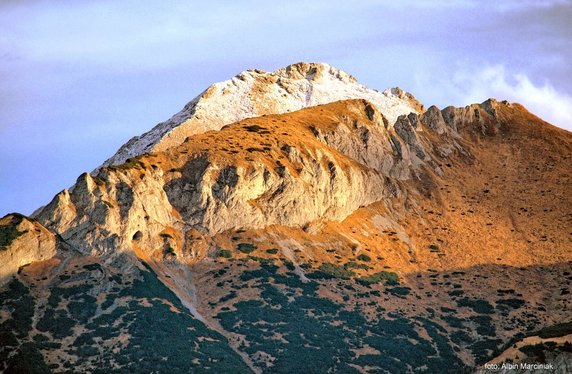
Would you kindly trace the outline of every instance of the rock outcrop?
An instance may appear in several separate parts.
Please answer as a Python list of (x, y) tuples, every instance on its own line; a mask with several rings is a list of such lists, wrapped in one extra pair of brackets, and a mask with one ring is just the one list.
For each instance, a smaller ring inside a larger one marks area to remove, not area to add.
[(27, 265), (33, 262), (45, 260), (52, 258), (56, 253), (56, 238), (53, 234), (37, 222), (19, 214), (10, 214), (0, 219), (0, 286), (8, 280), (10, 276), (16, 273), (21, 266)]
[(84, 253), (108, 253), (132, 248), (134, 243), (153, 252), (165, 246), (165, 232), (175, 230), (172, 247), (184, 248), (186, 232), (192, 229), (211, 235), (230, 229), (261, 228), (271, 225), (301, 227), (317, 220), (342, 220), (358, 208), (400, 193), (398, 183), (410, 177), (408, 154), (397, 152), (394, 144), (400, 144), (393, 129), (385, 129), (383, 116), (367, 101), (355, 100), (330, 104), (289, 114), (254, 118), (227, 126), (217, 133), (198, 134), (170, 150), (136, 158), (118, 167), (103, 168), (95, 177), (84, 173), (69, 191), (64, 190), (49, 204), (35, 215), (45, 225), (61, 235), (64, 240)]
[[(69, 191), (64, 190), (48, 205), (35, 214), (36, 218), (81, 252), (98, 255), (129, 250), (136, 246), (150, 253), (173, 251), (183, 256), (197, 257), (196, 250), (190, 249), (189, 233), (194, 231), (209, 237), (228, 230), (259, 229), (274, 225), (302, 227), (324, 220), (340, 222), (361, 207), (391, 198), (402, 197), (414, 204), (414, 191), (422, 191), (415, 181), (420, 179), (431, 180), (431, 174), (442, 175), (443, 171), (437, 160), (455, 153), (469, 155), (468, 148), (462, 145), (459, 133), (446, 122), (441, 111), (434, 107), (419, 115), (415, 113), (399, 116), (394, 127), (387, 127), (385, 116), (366, 100), (348, 100), (305, 109), (292, 113), (257, 117), (224, 126), (220, 131), (189, 136), (183, 143), (166, 150), (130, 159), (122, 165), (103, 168), (96, 176), (84, 173)], [(472, 106), (468, 111), (480, 118), (483, 125), (497, 121), (484, 107), (500, 105), (496, 103)], [(448, 123), (460, 122), (463, 127), (464, 110), (449, 113)], [(414, 187), (413, 191), (404, 186), (409, 181)], [(481, 123), (476, 130), (471, 127), (470, 131), (481, 132)]]

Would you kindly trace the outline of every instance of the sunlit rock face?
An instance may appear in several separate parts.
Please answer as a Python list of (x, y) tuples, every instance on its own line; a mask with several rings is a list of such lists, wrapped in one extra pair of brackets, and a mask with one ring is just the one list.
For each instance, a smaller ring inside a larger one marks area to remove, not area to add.
[(218, 130), (225, 125), (248, 118), (271, 114), (280, 114), (294, 111), (304, 108), (349, 99), (364, 99), (370, 101), (385, 117), (391, 126), (399, 115), (423, 112), (423, 106), (409, 93), (397, 87), (380, 92), (362, 85), (351, 75), (324, 63), (308, 63), (302, 62), (285, 67), (274, 72), (266, 72), (256, 69), (245, 71), (226, 81), (214, 84), (190, 102), (178, 113), (168, 120), (159, 124), (147, 133), (133, 138), (127, 143), (112, 157), (105, 162), (103, 166), (122, 164), (129, 158), (153, 151), (162, 151), (180, 144), (189, 136), (212, 130)]
[(56, 254), (56, 239), (54, 235), (37, 222), (26, 217), (16, 214), (11, 214), (0, 219), (0, 285), (4, 284), (10, 276), (18, 271), (20, 267), (27, 265), (35, 261), (40, 261), (48, 259), (52, 257)]

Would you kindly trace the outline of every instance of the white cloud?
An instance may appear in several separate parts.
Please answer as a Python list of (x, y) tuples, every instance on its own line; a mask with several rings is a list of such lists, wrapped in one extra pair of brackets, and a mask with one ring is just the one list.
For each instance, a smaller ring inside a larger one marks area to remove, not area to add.
[(451, 89), (457, 97), (455, 101), (467, 104), (475, 102), (481, 102), (489, 98), (521, 103), (530, 111), (546, 121), (559, 127), (572, 131), (572, 96), (558, 91), (549, 82), (539, 85), (534, 83), (523, 73), (509, 73), (503, 65), (496, 65), (477, 70), (469, 71), (465, 69), (457, 71), (451, 83), (445, 83), (446, 89)]

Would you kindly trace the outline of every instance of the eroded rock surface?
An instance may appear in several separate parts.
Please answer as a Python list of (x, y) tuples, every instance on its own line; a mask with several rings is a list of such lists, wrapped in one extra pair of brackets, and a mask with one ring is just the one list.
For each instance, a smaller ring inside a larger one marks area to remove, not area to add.
[(423, 105), (409, 93), (397, 87), (380, 92), (362, 85), (351, 75), (324, 63), (310, 63), (300, 62), (272, 72), (266, 72), (256, 69), (245, 71), (226, 81), (214, 84), (190, 102), (178, 113), (168, 120), (159, 124), (147, 133), (133, 138), (119, 149), (116, 154), (105, 162), (103, 166), (122, 164), (129, 158), (153, 151), (162, 151), (180, 144), (188, 137), (211, 130), (218, 130), (225, 125), (248, 118), (271, 114), (280, 114), (294, 111), (304, 108), (349, 99), (367, 99), (388, 119), (388, 125), (393, 124), (399, 115), (423, 112)]
[(0, 219), (0, 285), (4, 283), (12, 274), (16, 273), (21, 266), (27, 265), (35, 261), (47, 260), (56, 254), (56, 239), (54, 235), (37, 222), (19, 214), (11, 214)]

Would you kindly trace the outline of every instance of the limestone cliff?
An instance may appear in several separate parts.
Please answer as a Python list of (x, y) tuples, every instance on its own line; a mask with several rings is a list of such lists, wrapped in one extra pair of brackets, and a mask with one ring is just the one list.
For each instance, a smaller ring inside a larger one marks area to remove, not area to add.
[(211, 235), (230, 229), (255, 228), (277, 225), (300, 227), (317, 220), (342, 220), (360, 207), (400, 193), (397, 182), (410, 178), (409, 157), (406, 145), (403, 151), (394, 131), (385, 128), (382, 115), (366, 101), (347, 101), (304, 110), (290, 114), (250, 119), (227, 126), (219, 132), (194, 135), (182, 144), (164, 152), (154, 153), (130, 160), (121, 166), (102, 169), (95, 177), (84, 173), (69, 191), (63, 191), (35, 216), (45, 225), (61, 235), (64, 240), (86, 253), (102, 253), (130, 249), (135, 239), (139, 247), (153, 250), (163, 246), (165, 233), (174, 230), (177, 238), (171, 246), (184, 246), (186, 232), (192, 229)]
[(40, 261), (49, 259), (56, 255), (56, 238), (53, 234), (37, 222), (21, 215), (17, 214), (13, 214), (3, 217), (0, 221), (0, 285), (7, 281), (10, 276), (18, 271), (20, 267), (36, 261)]
[[(324, 221), (341, 222), (362, 207), (395, 199), (402, 200), (386, 218), (393, 222), (399, 217), (415, 212), (410, 207), (419, 205), (423, 198), (431, 197), (431, 185), (436, 177), (443, 176), (442, 159), (456, 154), (472, 160), (471, 148), (461, 135), (492, 133), (501, 126), (502, 119), (494, 108), (505, 114), (512, 110), (510, 104), (491, 101), (461, 109), (447, 109), (442, 112), (433, 106), (420, 115), (412, 113), (398, 117), (395, 126), (388, 126), (384, 116), (371, 103), (364, 100), (348, 100), (305, 109), (292, 113), (257, 117), (224, 126), (220, 131), (191, 135), (180, 145), (131, 159), (122, 165), (103, 168), (97, 175), (83, 174), (69, 191), (64, 190), (34, 216), (44, 225), (60, 235), (69, 244), (84, 253), (106, 254), (138, 248), (149, 253), (173, 252), (198, 260), (208, 251), (209, 245), (198, 251), (191, 248), (194, 232), (202, 237), (210, 237), (228, 230), (261, 229), (275, 225), (302, 228)], [(414, 245), (404, 238), (412, 250)]]

